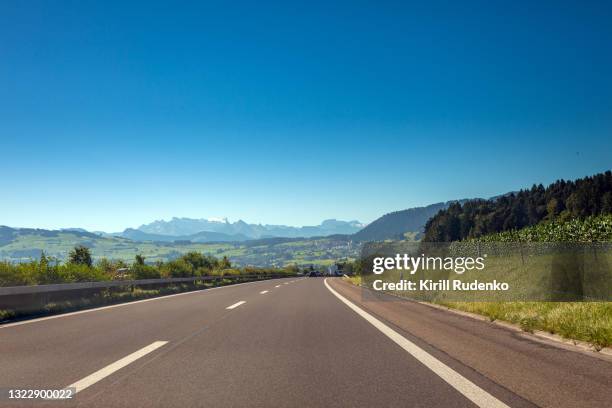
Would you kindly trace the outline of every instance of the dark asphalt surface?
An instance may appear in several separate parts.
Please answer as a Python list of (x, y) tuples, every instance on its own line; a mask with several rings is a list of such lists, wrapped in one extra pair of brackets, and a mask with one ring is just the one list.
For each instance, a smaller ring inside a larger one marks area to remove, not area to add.
[[(473, 403), (344, 304), (327, 289), (322, 278), (290, 278), (230, 286), (20, 325), (0, 328), (0, 388), (51, 389), (63, 388), (156, 341), (169, 341), (166, 345), (144, 356), (80, 392), (72, 402), (0, 401), (0, 406), (65, 406), (104, 407), (389, 407), (475, 407)], [(328, 281), (338, 292), (382, 321), (479, 387), (511, 407), (547, 406), (554, 407), (603, 407), (612, 405), (612, 363), (530, 340), (504, 329), (411, 302), (366, 299), (359, 289), (334, 279)], [(247, 302), (231, 310), (225, 308), (240, 301)]]

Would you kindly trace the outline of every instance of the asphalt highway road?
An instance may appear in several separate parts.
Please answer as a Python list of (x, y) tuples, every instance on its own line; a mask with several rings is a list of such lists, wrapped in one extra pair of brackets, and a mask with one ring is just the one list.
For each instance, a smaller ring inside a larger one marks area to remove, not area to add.
[[(167, 407), (481, 407), (612, 407), (612, 361), (531, 339), (513, 331), (409, 301), (392, 300), (365, 293), (339, 279), (291, 278), (256, 282), (170, 296), (55, 317), (0, 326), (0, 406)], [(67, 389), (78, 391), (70, 401), (9, 400), (5, 397), (8, 389)]]

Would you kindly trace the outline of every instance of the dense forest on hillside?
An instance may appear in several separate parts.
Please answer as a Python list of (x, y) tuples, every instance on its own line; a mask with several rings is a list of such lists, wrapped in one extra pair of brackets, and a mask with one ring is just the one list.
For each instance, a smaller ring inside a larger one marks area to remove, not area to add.
[(504, 195), (495, 200), (470, 200), (463, 203), (453, 203), (446, 209), (440, 211), (426, 223), (424, 240), (430, 242), (446, 242), (478, 237), (499, 232), (516, 230), (537, 224), (543, 221), (565, 221), (576, 218), (581, 219), (602, 214), (612, 214), (612, 171), (607, 171), (596, 175), (572, 181), (559, 180), (545, 188), (543, 185), (535, 185), (530, 189)]

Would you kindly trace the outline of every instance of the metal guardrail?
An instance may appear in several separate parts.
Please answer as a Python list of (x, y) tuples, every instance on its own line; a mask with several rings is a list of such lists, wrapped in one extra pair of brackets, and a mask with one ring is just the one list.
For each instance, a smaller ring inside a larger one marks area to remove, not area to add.
[(0, 296), (16, 295), (35, 294), (74, 290), (93, 289), (99, 288), (101, 289), (114, 287), (172, 283), (206, 281), (212, 281), (226, 279), (271, 279), (283, 277), (289, 277), (293, 275), (285, 275), (273, 274), (271, 275), (255, 274), (249, 275), (204, 276), (175, 278), (153, 279), (129, 280), (101, 281), (69, 283), (52, 284), (25, 286), (20, 286), (0, 287)]

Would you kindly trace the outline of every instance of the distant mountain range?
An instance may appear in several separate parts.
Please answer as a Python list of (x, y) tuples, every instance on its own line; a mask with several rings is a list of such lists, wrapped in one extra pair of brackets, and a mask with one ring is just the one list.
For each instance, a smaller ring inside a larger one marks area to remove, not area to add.
[(277, 237), (290, 238), (305, 238), (334, 235), (350, 235), (360, 230), (364, 225), (358, 221), (343, 221), (332, 219), (323, 221), (320, 225), (297, 227), (278, 225), (249, 224), (241, 220), (231, 223), (226, 219), (202, 219), (180, 218), (175, 217), (168, 221), (160, 220), (147, 224), (142, 225), (136, 229), (129, 228), (120, 233), (110, 235), (125, 237), (133, 240), (148, 241), (163, 241), (167, 242), (187, 240), (194, 242), (229, 241), (243, 241), (251, 239), (256, 239)]
[(135, 241), (175, 242), (186, 241), (202, 243), (207, 242), (240, 242), (253, 239), (243, 234), (228, 234), (217, 232), (204, 231), (189, 235), (167, 235), (144, 232), (139, 229), (128, 228), (121, 233), (112, 235), (130, 239)]
[[(282, 240), (288, 240), (331, 237), (337, 240), (362, 242), (369, 241), (394, 240), (408, 238), (419, 239), (424, 230), (425, 223), (440, 211), (446, 209), (454, 200), (389, 213), (384, 215), (367, 225), (355, 220), (347, 221), (332, 219), (324, 220), (320, 225), (296, 227), (283, 225), (263, 224), (249, 224), (242, 220), (230, 223), (226, 218), (214, 219), (173, 218), (167, 221), (159, 220), (133, 228), (128, 228), (119, 233), (90, 232), (80, 228), (66, 228), (54, 231), (39, 229), (0, 227), (0, 246), (12, 242), (20, 236), (67, 237), (69, 233), (82, 240), (93, 240), (98, 237), (127, 239), (136, 242), (158, 242), (162, 244), (209, 243), (239, 243), (250, 241), (249, 246), (258, 242), (267, 244), (285, 242)], [(462, 203), (468, 200), (456, 200)]]
[(359, 242), (404, 239), (406, 234), (418, 239), (423, 232), (427, 220), (446, 208), (453, 202), (464, 203), (467, 199), (437, 203), (426, 206), (407, 209), (386, 214), (366, 226), (357, 221), (341, 221), (333, 219), (323, 221), (320, 225), (316, 226), (293, 227), (280, 225), (249, 224), (241, 220), (231, 223), (226, 219), (207, 219), (173, 218), (168, 221), (162, 220), (143, 225), (135, 229), (128, 228), (121, 233), (112, 234), (136, 241), (157, 241), (161, 242), (190, 241), (195, 243), (214, 242), (239, 242), (275, 238), (306, 238), (332, 236), (343, 236), (347, 240), (353, 240)]
[(237, 243), (246, 241), (271, 243), (284, 240), (303, 239), (318, 237), (334, 237), (341, 240), (358, 242), (403, 239), (408, 235), (418, 239), (422, 233), (427, 220), (449, 206), (454, 201), (449, 201), (394, 212), (386, 214), (366, 226), (358, 221), (344, 221), (333, 219), (324, 220), (320, 225), (296, 227), (283, 225), (257, 224), (250, 224), (240, 220), (232, 223), (225, 219), (211, 219), (173, 218), (167, 221), (160, 220), (134, 228), (128, 228), (119, 233), (90, 232), (80, 228), (66, 228), (55, 231), (37, 229), (0, 227), (0, 245), (13, 241), (17, 236), (40, 235), (47, 237), (57, 237), (62, 233), (71, 233), (82, 239), (99, 237), (112, 238), (121, 238), (137, 242), (156, 242), (170, 244), (225, 242), (233, 242)]
[(168, 221), (157, 221), (136, 228), (129, 228), (120, 233), (89, 232), (80, 228), (67, 228), (60, 230), (0, 227), (0, 259), (20, 262), (39, 257), (42, 252), (63, 260), (76, 244), (90, 247), (95, 258), (104, 257), (129, 261), (138, 253), (144, 254), (149, 262), (173, 259), (189, 250), (210, 251), (219, 256), (226, 255), (239, 264), (263, 265), (280, 265), (290, 262), (306, 263), (313, 262), (327, 262), (357, 254), (362, 242), (392, 239), (419, 238), (428, 219), (449, 206), (451, 201), (389, 213), (384, 215), (365, 227), (357, 221), (324, 220), (319, 226), (296, 227), (276, 225), (249, 224), (241, 220), (231, 223), (225, 219), (217, 220), (174, 218)]

